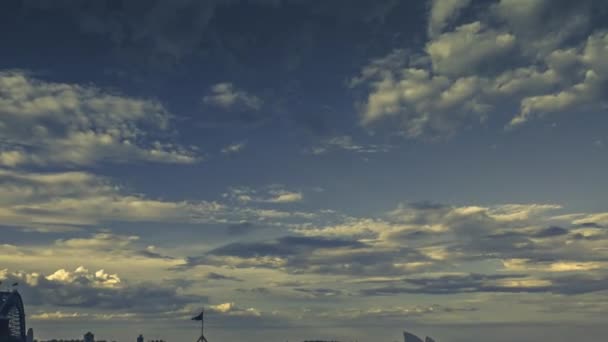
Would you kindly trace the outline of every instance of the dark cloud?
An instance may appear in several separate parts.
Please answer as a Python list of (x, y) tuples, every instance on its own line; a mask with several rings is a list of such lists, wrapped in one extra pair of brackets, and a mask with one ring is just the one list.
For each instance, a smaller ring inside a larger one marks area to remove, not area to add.
[(534, 235), (534, 237), (541, 238), (547, 238), (566, 235), (569, 234), (569, 230), (568, 230), (564, 228), (555, 226), (551, 226), (538, 232)]
[(278, 239), (272, 242), (248, 243), (235, 243), (226, 245), (215, 249), (208, 253), (212, 255), (227, 256), (235, 256), (244, 258), (248, 258), (266, 256), (289, 257), (304, 252), (309, 252), (318, 249), (345, 248), (361, 248), (366, 246), (363, 243), (356, 241), (318, 237), (287, 236)]
[[(256, 267), (275, 268), (291, 273), (341, 274), (360, 275), (375, 275), (402, 274), (413, 271), (417, 267), (421, 267), (417, 263), (429, 263), (425, 267), (429, 269), (435, 268), (438, 263), (417, 250), (405, 247), (388, 249), (374, 248), (370, 245), (359, 241), (335, 238), (299, 236), (286, 236), (269, 242), (232, 243), (212, 250), (204, 255), (186, 258), (186, 263), (175, 269), (182, 270), (200, 265), (228, 265), (240, 268)], [(408, 270), (407, 263), (412, 263), (413, 267)]]
[(467, 275), (451, 275), (432, 278), (407, 278), (403, 280), (408, 286), (390, 286), (366, 289), (360, 291), (360, 295), (371, 296), (386, 296), (404, 294), (418, 294), (447, 295), (451, 294), (492, 292), (501, 293), (554, 293), (568, 295), (574, 295), (602, 291), (608, 289), (608, 283), (606, 278), (597, 278), (581, 275), (564, 276), (528, 281), (528, 275), (522, 274), (469, 274)]
[(307, 294), (309, 296), (316, 298), (322, 298), (337, 297), (345, 295), (344, 291), (339, 289), (325, 288), (295, 288), (292, 290), (299, 292)]
[[(58, 1), (24, 0), (21, 13), (27, 15), (40, 14), (59, 18), (73, 25), (82, 33), (103, 38), (110, 42), (117, 55), (134, 59), (145, 58), (144, 62), (158, 62), (174, 64), (192, 57), (213, 57), (235, 67), (248, 64), (263, 49), (273, 50), (283, 62), (278, 65), (288, 69), (301, 64), (302, 59), (328, 34), (327, 28), (333, 29), (332, 35), (346, 35), (352, 27), (362, 26), (380, 27), (387, 23), (385, 19), (399, 7), (400, 3), (394, 0), (364, 1), (333, 1), (329, 3), (320, 1), (282, 0), (273, 1), (257, 0), (242, 1), (226, 0), (210, 0), (201, 2), (193, 0), (178, 0), (169, 2), (154, 0), (107, 0), (97, 1), (93, 4), (76, 1)], [(332, 17), (332, 28), (313, 24), (315, 19), (322, 24), (327, 17)], [(256, 21), (261, 15), (265, 17), (264, 26)], [(285, 15), (289, 15), (290, 26), (284, 25)], [(268, 35), (272, 29), (274, 34)]]
[(239, 288), (235, 289), (235, 291), (243, 293), (249, 293), (257, 295), (265, 295), (270, 294), (270, 290), (268, 288), (262, 287), (258, 287), (254, 288)]
[(176, 258), (169, 256), (165, 255), (149, 250), (143, 250), (135, 252), (136, 255), (139, 255), (147, 258), (156, 259), (170, 260), (174, 260)]
[(604, 228), (603, 226), (597, 223), (593, 222), (586, 222), (578, 224), (577, 223), (576, 227), (587, 228)]
[(226, 280), (231, 281), (242, 282), (243, 280), (239, 278), (225, 275), (213, 272), (209, 272), (205, 277), (206, 279), (211, 280)]

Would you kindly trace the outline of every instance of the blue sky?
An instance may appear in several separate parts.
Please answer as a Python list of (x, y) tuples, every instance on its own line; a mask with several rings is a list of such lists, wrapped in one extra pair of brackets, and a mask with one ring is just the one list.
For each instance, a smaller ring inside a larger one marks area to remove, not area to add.
[(209, 338), (235, 340), (247, 336), (254, 340), (322, 338), (348, 340), (400, 340), (403, 328), (448, 341), (572, 340), (582, 333), (596, 339), (608, 332), (600, 317), (608, 311), (608, 197), (605, 170), (607, 166), (608, 5), (603, 1), (496, 0), (344, 1), (261, 0), (239, 1), (10, 1), (0, 4), (0, 222), (0, 280), (20, 282), (30, 324), (40, 338), (75, 337), (93, 329), (99, 338), (129, 340), (138, 335), (173, 340), (196, 338), (197, 329), (187, 319), (204, 305), (209, 311)]

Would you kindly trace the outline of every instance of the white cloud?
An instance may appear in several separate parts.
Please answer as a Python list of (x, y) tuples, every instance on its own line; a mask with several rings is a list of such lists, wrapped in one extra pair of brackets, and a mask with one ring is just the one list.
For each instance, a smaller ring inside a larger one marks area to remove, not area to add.
[(361, 124), (368, 126), (382, 120), (393, 119), (401, 126), (407, 136), (414, 138), (437, 135), (448, 135), (461, 126), (463, 121), (469, 121), (473, 119), (482, 120), (488, 106), (484, 101), (482, 89), (485, 87), (484, 80), (474, 77), (468, 77), (453, 80), (440, 74), (433, 74), (428, 70), (420, 68), (407, 68), (394, 70), (386, 70), (369, 77), (375, 77), (370, 83), (371, 91), (362, 109)]
[(272, 185), (261, 189), (256, 189), (245, 187), (236, 187), (230, 188), (228, 192), (224, 193), (222, 197), (230, 198), (242, 203), (254, 202), (263, 203), (273, 203), (277, 204), (298, 202), (303, 200), (304, 196), (300, 191), (290, 191), (285, 189), (278, 185)]
[(608, 32), (600, 32), (594, 34), (587, 39), (586, 43), (575, 52), (573, 58), (576, 59), (580, 66), (579, 73), (583, 75), (581, 80), (569, 86), (563, 87), (560, 91), (533, 96), (525, 97), (521, 100), (521, 109), (517, 116), (513, 118), (510, 124), (512, 126), (524, 123), (534, 116), (563, 111), (575, 108), (584, 109), (602, 108), (607, 104), (604, 94), (607, 89), (605, 84), (608, 80), (608, 63), (605, 58), (599, 56), (608, 56)]
[(240, 152), (244, 150), (247, 144), (246, 142), (241, 142), (237, 143), (231, 144), (222, 148), (221, 152), (224, 154), (235, 154)]
[(593, 10), (592, 1), (583, 0), (575, 2), (567, 1), (561, 1), (557, 4), (555, 0), (501, 0), (490, 7), (488, 15), (506, 26), (525, 43), (520, 46), (528, 56), (545, 55), (558, 48), (567, 40), (580, 38), (589, 29)]
[(579, 217), (572, 221), (575, 225), (576, 224), (596, 223), (596, 224), (608, 226), (608, 212), (603, 212), (605, 213), (586, 214), (588, 215), (583, 214)]
[(432, 4), (428, 26), (428, 32), (429, 36), (435, 36), (440, 33), (443, 28), (464, 8), (470, 4), (471, 0), (432, 0)]
[(30, 315), (29, 319), (41, 321), (62, 321), (66, 320), (107, 321), (115, 320), (120, 321), (135, 318), (137, 315), (133, 313), (97, 313), (75, 312), (53, 311), (55, 312), (41, 312)]
[[(571, 3), (569, 11), (554, 8), (550, 1), (504, 0), (480, 13), (476, 19), (446, 32), (435, 32), (419, 54), (397, 49), (385, 57), (375, 59), (350, 81), (351, 87), (367, 86), (367, 97), (360, 105), (360, 123), (369, 126), (385, 121), (392, 123), (408, 137), (419, 139), (434, 139), (448, 137), (464, 128), (481, 123), (488, 119), (519, 110), (504, 126), (511, 127), (551, 113), (605, 110), (608, 106), (604, 97), (608, 75), (608, 64), (602, 56), (608, 54), (608, 33), (604, 31), (585, 33), (591, 14), (589, 2)], [(444, 20), (458, 12), (459, 6), (466, 6), (466, 1), (435, 2), (434, 6), (445, 6), (443, 14), (429, 22), (438, 30)], [(543, 26), (547, 17), (550, 30)]]
[(516, 45), (516, 37), (509, 33), (493, 30), (486, 27), (478, 21), (457, 27), (455, 31), (444, 33), (428, 43), (426, 47), (426, 50), (432, 62), (433, 71), (440, 74), (455, 77), (477, 74), (480, 70), (489, 66), (489, 62), (494, 63), (512, 54), (513, 50)]
[(0, 110), (3, 115), (0, 119), (0, 161), (4, 166), (13, 167), (25, 164), (52, 165), (90, 165), (105, 160), (122, 162), (138, 160), (173, 163), (194, 163), (198, 158), (193, 150), (171, 142), (163, 142), (154, 137), (159, 133), (165, 134), (170, 133), (170, 123), (171, 115), (158, 101), (126, 97), (110, 93), (91, 86), (48, 82), (36, 79), (23, 72), (0, 72)]
[(267, 200), (270, 203), (289, 203), (302, 201), (303, 197), (302, 193), (298, 192), (279, 191), (281, 192), (279, 192), (275, 193), (273, 197)]
[(92, 287), (107, 287), (112, 288), (121, 286), (121, 280), (117, 274), (108, 274), (102, 269), (95, 272), (91, 272), (82, 266), (80, 266), (72, 272), (64, 269), (60, 269), (45, 277), (47, 280), (60, 283), (68, 283), (80, 282), (86, 280)]
[(202, 98), (205, 104), (216, 106), (226, 110), (234, 109), (243, 110), (243, 109), (256, 111), (262, 108), (263, 102), (261, 98), (234, 87), (232, 83), (218, 83), (212, 87), (210, 93)]
[(257, 317), (261, 316), (261, 312), (254, 308), (242, 308), (238, 306), (233, 302), (221, 303), (223, 304), (212, 305), (209, 307), (210, 311), (218, 313), (225, 315), (234, 316), (252, 316)]

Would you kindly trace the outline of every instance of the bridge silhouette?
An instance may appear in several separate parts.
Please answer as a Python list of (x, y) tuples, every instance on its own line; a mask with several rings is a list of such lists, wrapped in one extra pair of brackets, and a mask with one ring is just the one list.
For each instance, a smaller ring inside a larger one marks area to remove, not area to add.
[(26, 333), (25, 312), (23, 302), (21, 296), (18, 291), (14, 290), (12, 291), (8, 291), (0, 292), (0, 342), (26, 342)]

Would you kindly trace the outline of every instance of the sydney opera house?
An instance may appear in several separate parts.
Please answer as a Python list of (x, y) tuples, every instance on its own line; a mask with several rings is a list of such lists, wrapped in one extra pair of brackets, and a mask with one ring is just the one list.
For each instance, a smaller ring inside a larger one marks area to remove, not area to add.
[(421, 338), (413, 334), (408, 332), (404, 332), (404, 342), (435, 342), (435, 340), (427, 336), (424, 340)]

